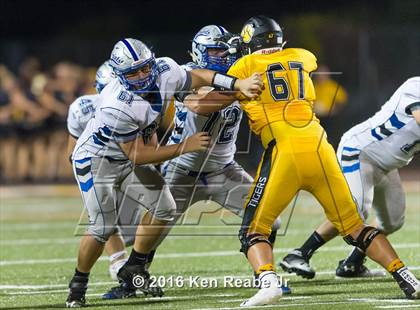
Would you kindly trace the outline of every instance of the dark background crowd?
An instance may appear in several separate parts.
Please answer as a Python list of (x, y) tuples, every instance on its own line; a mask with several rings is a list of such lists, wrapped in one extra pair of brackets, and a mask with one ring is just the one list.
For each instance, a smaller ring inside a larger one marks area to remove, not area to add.
[[(352, 1), (323, 2), (319, 1), (187, 1), (40, 1), (0, 0), (0, 182), (5, 183), (72, 181), (72, 172), (65, 153), (67, 140), (66, 119), (69, 105), (80, 95), (94, 93), (95, 69), (108, 58), (114, 44), (124, 36), (141, 39), (152, 48), (156, 55), (173, 57), (180, 64), (190, 61), (188, 53), (193, 35), (203, 26), (210, 24), (222, 25), (232, 32), (239, 32), (244, 22), (253, 15), (264, 14), (276, 19), (283, 28), (287, 47), (301, 47), (312, 51), (318, 58), (319, 69), (313, 76), (319, 100), (315, 104), (315, 110), (327, 131), (330, 140), (336, 147), (342, 134), (352, 126), (373, 114), (407, 78), (420, 75), (420, 1)], [(248, 133), (245, 126), (239, 136), (239, 161), (248, 169), (253, 170), (258, 160), (258, 154), (248, 152)], [(258, 145), (254, 136), (251, 140), (252, 147)]]

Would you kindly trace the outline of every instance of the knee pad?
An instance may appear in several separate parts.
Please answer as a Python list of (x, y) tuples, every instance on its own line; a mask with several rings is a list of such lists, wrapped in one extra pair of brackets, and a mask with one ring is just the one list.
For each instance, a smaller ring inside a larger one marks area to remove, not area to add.
[(241, 230), (239, 234), (239, 239), (241, 243), (240, 253), (241, 252), (243, 252), (246, 257), (247, 255), (248, 249), (252, 246), (258, 243), (263, 242), (268, 244), (272, 246), (271, 242), (267, 239), (267, 237), (261, 234), (257, 233), (252, 234), (248, 236), (246, 230)]
[(378, 229), (380, 229), (384, 234), (388, 235), (393, 233), (397, 231), (403, 226), (405, 218), (403, 216), (402, 218), (392, 221), (387, 221), (387, 223), (384, 222), (379, 219), (377, 220), (378, 224)]
[(97, 242), (104, 243), (108, 241), (109, 237), (118, 232), (118, 230), (117, 226), (112, 224), (106, 225), (102, 223), (94, 223), (89, 226), (88, 231)]
[(365, 253), (367, 249), (375, 237), (382, 233), (380, 230), (371, 226), (365, 226), (355, 240), (352, 236), (348, 235), (343, 238), (347, 244), (358, 247), (360, 249)]
[(118, 230), (116, 226), (105, 226), (95, 225), (91, 225), (88, 230), (88, 231), (94, 238), (96, 240), (101, 243), (106, 243), (110, 236), (117, 232)]
[(150, 211), (153, 217), (154, 218), (160, 221), (170, 223), (168, 222), (172, 222), (175, 216), (176, 210), (177, 209), (165, 210), (155, 210), (151, 209)]
[(150, 207), (146, 207), (148, 210), (153, 216), (156, 219), (163, 222), (170, 222), (174, 220), (177, 211), (176, 204), (175, 200), (170, 196), (169, 188), (168, 190), (169, 194), (167, 193), (162, 193), (162, 196), (161, 196), (159, 201), (150, 205)]
[(99, 243), (104, 243), (108, 240), (110, 236), (117, 232), (118, 232), (116, 215), (114, 209), (113, 211), (97, 213), (96, 218), (89, 218), (89, 224), (88, 231)]
[(381, 227), (380, 226), (381, 233), (382, 231), (385, 235), (389, 235), (397, 231), (403, 226), (404, 222), (401, 222), (393, 225), (389, 225)]

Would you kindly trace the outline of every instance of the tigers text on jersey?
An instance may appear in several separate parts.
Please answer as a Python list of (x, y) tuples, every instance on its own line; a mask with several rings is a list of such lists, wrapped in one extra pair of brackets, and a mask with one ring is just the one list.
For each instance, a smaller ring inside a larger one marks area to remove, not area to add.
[[(410, 162), (416, 152), (420, 151), (420, 127), (412, 115), (411, 108), (416, 107), (420, 105), (420, 77), (412, 77), (400, 86), (392, 96), (381, 108), (375, 115), (364, 122), (357, 125), (345, 133), (342, 138), (340, 144), (343, 148), (343, 155), (352, 156), (356, 156), (362, 151), (377, 164), (381, 168), (388, 171), (405, 166)], [(357, 162), (348, 161), (343, 168), (344, 172), (357, 168)]]
[[(208, 172), (213, 171), (220, 170), (233, 161), (236, 150), (236, 141), (240, 123), (242, 118), (242, 111), (237, 101), (221, 111), (215, 112), (207, 116), (197, 114), (186, 108), (182, 102), (174, 101), (176, 111), (174, 117), (174, 128), (167, 144), (175, 144), (182, 141), (198, 132), (208, 132), (212, 139), (212, 145), (207, 153), (197, 152), (187, 153), (173, 159), (172, 162), (194, 171)], [(181, 66), (187, 70), (199, 68), (194, 62)]]
[(241, 106), (248, 116), (251, 129), (259, 136), (263, 127), (271, 123), (279, 121), (286, 121), (293, 125), (300, 127), (305, 125), (312, 120), (316, 120), (312, 108), (312, 104), (315, 99), (315, 90), (309, 74), (317, 68), (316, 57), (310, 52), (306, 50), (297, 48), (291, 48), (268, 54), (260, 53), (255, 53), (245, 56), (240, 59), (229, 69), (228, 74), (232, 75), (240, 79), (246, 78), (250, 76), (255, 72), (262, 73), (262, 77), (265, 87), (261, 95), (256, 99), (252, 100), (240, 99)]
[(91, 119), (87, 125), (86, 129), (78, 140), (73, 155), (73, 159), (80, 159), (88, 157), (108, 157), (117, 160), (124, 160), (128, 159), (117, 143), (125, 143), (136, 139), (141, 135), (146, 141), (156, 130), (158, 126), (162, 115), (166, 110), (175, 92), (190, 88), (190, 80), (185, 70), (180, 67), (176, 62), (169, 58), (165, 57), (156, 59), (159, 75), (156, 82), (156, 87), (147, 94), (144, 98), (126, 90), (120, 83), (118, 79), (113, 80), (102, 91), (97, 100), (97, 109), (95, 113), (95, 117)]
[(67, 127), (70, 134), (76, 139), (80, 137), (90, 119), (92, 118), (95, 112), (96, 108), (96, 100), (99, 96), (97, 93), (92, 95), (85, 95), (78, 98), (70, 105), (67, 120)]

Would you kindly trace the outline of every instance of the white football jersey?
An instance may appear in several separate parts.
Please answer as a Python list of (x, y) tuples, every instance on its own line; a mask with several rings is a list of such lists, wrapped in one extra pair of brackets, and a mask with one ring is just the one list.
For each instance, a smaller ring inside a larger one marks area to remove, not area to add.
[(98, 98), (97, 107), (94, 118), (91, 119), (87, 125), (86, 129), (78, 140), (73, 155), (73, 159), (82, 159), (88, 157), (106, 157), (116, 160), (127, 160), (126, 156), (119, 146), (119, 143), (125, 143), (136, 139), (142, 135), (146, 143), (158, 127), (163, 114), (166, 110), (175, 92), (190, 88), (190, 81), (185, 70), (180, 67), (175, 61), (170, 58), (165, 57), (156, 59), (159, 74), (156, 83), (155, 89), (150, 91), (144, 98), (126, 90), (120, 83), (118, 79), (115, 79), (104, 88)]
[[(383, 169), (388, 171), (405, 166), (410, 162), (416, 152), (420, 151), (420, 127), (412, 115), (411, 109), (420, 105), (420, 77), (412, 77), (400, 86), (392, 96), (381, 108), (375, 115), (364, 122), (355, 126), (344, 134), (339, 145), (343, 148), (343, 155), (348, 156), (357, 156), (358, 153), (363, 152)], [(343, 166), (343, 172), (356, 168), (355, 163), (349, 162), (349, 166)]]
[(96, 108), (96, 100), (99, 96), (97, 93), (92, 95), (85, 95), (78, 98), (69, 106), (69, 110), (67, 120), (67, 127), (70, 134), (76, 139), (80, 137), (86, 126), (88, 122), (93, 116), (95, 112)]
[[(174, 118), (174, 128), (167, 144), (174, 144), (179, 143), (188, 137), (193, 135), (198, 132), (208, 132), (212, 138), (212, 143), (208, 152), (193, 152), (184, 154), (176, 158), (172, 159), (172, 163), (181, 165), (193, 171), (202, 172), (207, 172), (219, 170), (233, 161), (236, 150), (236, 141), (240, 123), (242, 118), (242, 111), (238, 102), (236, 102), (224, 109), (206, 116), (197, 114), (186, 108), (182, 102), (174, 101), (176, 112)], [(198, 67), (193, 62), (183, 66), (187, 71)]]

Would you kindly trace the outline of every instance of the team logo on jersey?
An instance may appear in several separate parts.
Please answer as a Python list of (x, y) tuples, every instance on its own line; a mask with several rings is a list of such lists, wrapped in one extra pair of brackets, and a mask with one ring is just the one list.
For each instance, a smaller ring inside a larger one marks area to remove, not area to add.
[(241, 33), (241, 36), (244, 43), (249, 43), (251, 40), (253, 36), (254, 32), (254, 28), (252, 24), (248, 24), (244, 26)]

